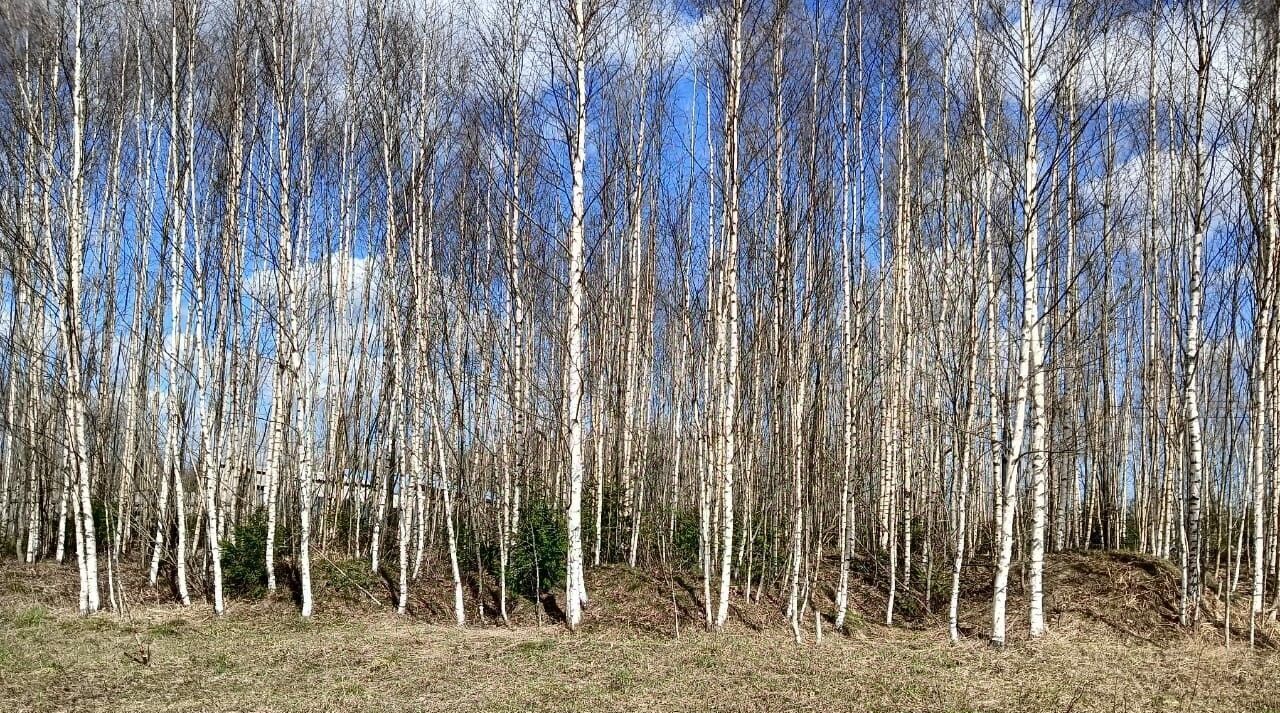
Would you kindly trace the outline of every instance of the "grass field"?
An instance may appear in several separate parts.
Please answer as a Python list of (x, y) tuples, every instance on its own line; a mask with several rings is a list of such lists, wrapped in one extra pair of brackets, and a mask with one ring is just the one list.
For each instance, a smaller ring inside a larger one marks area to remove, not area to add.
[(863, 627), (849, 636), (826, 635), (820, 645), (798, 646), (780, 632), (717, 635), (686, 631), (680, 639), (593, 629), (571, 636), (557, 627), (456, 628), (403, 620), (391, 615), (345, 616), (302, 622), (284, 608), (252, 608), (216, 621), (202, 613), (169, 606), (137, 611), (129, 621), (106, 614), (83, 620), (72, 612), (33, 606), (4, 613), (0, 625), (0, 710), (27, 711), (80, 710), (192, 711), (413, 710), (522, 711), (528, 710), (907, 711), (1280, 711), (1280, 659), (1190, 640), (1166, 646), (1052, 635), (1045, 640), (996, 652), (976, 641), (952, 647), (939, 632)]
[(1258, 652), (1248, 650), (1240, 614), (1233, 621), (1233, 648), (1225, 648), (1222, 628), (1208, 621), (1193, 635), (1176, 626), (1176, 579), (1166, 565), (1126, 553), (1056, 554), (1048, 560), (1050, 634), (1034, 643), (1026, 639), (1024, 591), (1011, 592), (1011, 646), (997, 651), (985, 645), (989, 593), (976, 588), (962, 604), (962, 643), (947, 642), (945, 620), (923, 613), (891, 629), (875, 624), (884, 607), (874, 585), (859, 582), (848, 634), (827, 633), (818, 644), (810, 623), (803, 646), (793, 642), (777, 601), (735, 602), (726, 632), (712, 635), (694, 623), (701, 606), (691, 583), (618, 565), (589, 571), (593, 600), (582, 630), (573, 635), (539, 617), (529, 601), (516, 602), (515, 626), (450, 626), (447, 582), (419, 581), (407, 618), (394, 615), (387, 591), (363, 588), (347, 592), (322, 578), (317, 617), (302, 622), (286, 592), (269, 600), (231, 602), (226, 616), (216, 620), (203, 600), (185, 609), (132, 573), (128, 616), (105, 612), (85, 619), (73, 610), (77, 589), (74, 566), (45, 563), (35, 568), (0, 561), (0, 711), (383, 711), (676, 710), (705, 711), (1280, 711), (1280, 660), (1272, 631)]

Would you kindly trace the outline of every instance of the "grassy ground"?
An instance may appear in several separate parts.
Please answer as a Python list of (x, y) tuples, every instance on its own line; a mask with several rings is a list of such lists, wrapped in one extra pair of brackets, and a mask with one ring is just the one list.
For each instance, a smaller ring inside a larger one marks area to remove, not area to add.
[[(1177, 626), (1177, 573), (1165, 563), (1125, 553), (1090, 552), (1054, 554), (1047, 562), (1049, 636), (1032, 643), (1026, 638), (1026, 589), (1015, 580), (1010, 600), (1010, 647), (998, 652), (986, 646), (990, 596), (976, 570), (961, 607), (962, 644), (947, 643), (945, 622), (914, 594), (901, 597), (900, 624), (891, 629), (874, 624), (884, 613), (883, 591), (875, 582), (857, 578), (851, 591), (850, 634), (826, 636), (816, 645), (811, 621), (804, 646), (793, 643), (778, 599), (734, 600), (725, 634), (708, 634), (696, 624), (702, 608), (697, 579), (612, 565), (588, 571), (592, 603), (581, 631), (569, 636), (528, 600), (512, 600), (514, 627), (450, 627), (452, 591), (447, 580), (425, 577), (411, 590), (408, 618), (393, 614), (391, 585), (374, 577), (351, 586), (343, 572), (365, 572), (365, 565), (319, 567), (316, 618), (303, 623), (286, 590), (268, 601), (231, 601), (227, 616), (217, 620), (199, 595), (189, 609), (175, 605), (172, 591), (146, 586), (142, 567), (126, 568), (127, 616), (105, 613), (84, 619), (74, 612), (78, 589), (74, 566), (44, 563), (34, 568), (0, 560), (0, 712), (74, 710), (216, 711), (432, 710), (451, 711), (606, 710), (781, 711), (1280, 711), (1280, 660), (1273, 626), (1259, 632), (1265, 650), (1249, 652), (1244, 598), (1234, 602), (1232, 649), (1225, 649), (1220, 604), (1211, 601), (1200, 630), (1192, 635)], [(829, 586), (816, 596), (823, 611), (831, 611)], [(469, 615), (473, 616), (478, 589), (468, 589)]]
[(1045, 640), (996, 652), (975, 641), (951, 647), (938, 630), (887, 629), (865, 625), (848, 636), (826, 635), (820, 645), (797, 646), (780, 631), (715, 635), (685, 630), (680, 638), (599, 628), (570, 635), (555, 627), (457, 628), (400, 619), (390, 614), (324, 615), (303, 623), (285, 606), (237, 606), (224, 620), (213, 620), (203, 607), (184, 610), (170, 605), (136, 610), (128, 620), (108, 614), (82, 619), (69, 610), (31, 605), (0, 610), (0, 710), (182, 710), (428, 710), (523, 711), (530, 710), (1095, 711), (1280, 711), (1280, 658), (1188, 639), (1162, 646), (1055, 632)]

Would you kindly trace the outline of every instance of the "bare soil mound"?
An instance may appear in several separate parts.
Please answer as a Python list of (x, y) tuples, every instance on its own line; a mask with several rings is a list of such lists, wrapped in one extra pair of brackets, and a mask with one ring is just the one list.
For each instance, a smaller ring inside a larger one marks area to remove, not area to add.
[[(1080, 551), (1048, 555), (1045, 567), (1045, 612), (1049, 630), (1067, 636), (1105, 636), (1124, 641), (1163, 644), (1189, 635), (1179, 624), (1180, 575), (1168, 561), (1130, 552)], [(672, 635), (703, 627), (705, 598), (700, 572), (609, 564), (586, 571), (590, 601), (584, 616), (584, 628), (650, 635)], [(337, 559), (321, 553), (313, 559), (313, 587), (318, 612), (339, 617), (394, 611), (399, 589), (398, 572), (385, 567), (372, 574), (365, 560)], [(10, 558), (0, 561), (0, 602), (7, 608), (35, 605), (74, 609), (79, 598), (75, 564), (43, 562), (31, 568)], [(726, 629), (742, 633), (786, 630), (787, 587), (783, 581), (734, 588)], [(945, 628), (950, 573), (936, 571), (932, 578), (919, 574), (896, 594), (894, 626), (916, 629)], [(853, 631), (884, 623), (888, 585), (876, 561), (862, 558), (852, 566), (847, 624)], [(410, 584), (408, 614), (419, 621), (453, 623), (453, 587), (440, 562), (423, 561), (420, 577)], [(965, 637), (980, 641), (990, 635), (990, 564), (976, 560), (964, 572), (959, 624)], [(130, 609), (160, 606), (177, 601), (168, 571), (163, 569), (159, 586), (149, 587), (142, 563), (128, 563), (112, 575)], [(515, 627), (562, 622), (563, 590), (543, 592), (538, 602), (511, 592), (508, 596), (508, 617)], [(838, 562), (825, 562), (819, 581), (806, 587), (805, 627), (810, 633), (818, 624), (831, 631)], [(496, 579), (469, 575), (463, 582), (468, 624), (500, 623)], [(1009, 641), (1025, 640), (1028, 628), (1029, 576), (1024, 562), (1011, 570), (1008, 603)], [(230, 600), (232, 610), (288, 609), (297, 602), (296, 577), (288, 560), (282, 562), (281, 589), (273, 596)], [(1227, 610), (1214, 579), (1208, 578), (1198, 637), (1223, 639)], [(1231, 637), (1248, 638), (1248, 593), (1237, 591), (1231, 601)], [(1258, 624), (1257, 635), (1261, 644), (1271, 647), (1280, 639), (1270, 616)], [(193, 602), (204, 601), (207, 584), (196, 574), (190, 583)], [(710, 593), (713, 614), (719, 592), (713, 587)]]

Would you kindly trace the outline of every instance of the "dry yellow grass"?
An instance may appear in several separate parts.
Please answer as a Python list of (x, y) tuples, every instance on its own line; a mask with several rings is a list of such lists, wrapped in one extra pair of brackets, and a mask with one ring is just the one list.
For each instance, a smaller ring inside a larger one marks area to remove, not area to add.
[[(1172, 624), (1175, 584), (1160, 563), (1115, 553), (1068, 553), (1051, 558), (1050, 635), (1031, 644), (1024, 637), (1025, 603), (1017, 590), (1011, 601), (1015, 644), (1000, 652), (985, 646), (986, 593), (976, 590), (964, 605), (969, 639), (954, 647), (945, 640), (945, 623), (925, 615), (890, 629), (871, 624), (882, 607), (874, 586), (859, 584), (851, 634), (824, 636), (821, 645), (793, 643), (776, 602), (738, 603), (726, 634), (705, 634), (695, 623), (700, 605), (685, 588), (664, 577), (618, 566), (592, 570), (593, 602), (583, 631), (571, 636), (555, 625), (537, 626), (526, 601), (513, 629), (477, 625), (462, 630), (433, 621), (432, 582), (423, 583), (415, 593), (416, 615), (403, 619), (364, 592), (346, 603), (328, 591), (313, 622), (302, 622), (287, 595), (261, 602), (232, 601), (227, 616), (216, 620), (205, 602), (185, 609), (165, 602), (169, 595), (131, 580), (130, 614), (79, 617), (72, 608), (76, 592), (74, 567), (45, 564), (35, 569), (0, 561), (0, 711), (121, 710), (156, 711), (324, 711), (439, 710), (443, 711), (614, 710), (771, 711), (1280, 711), (1280, 659), (1274, 651), (1250, 652), (1238, 634), (1230, 651), (1212, 625), (1191, 636)], [(681, 611), (681, 638), (673, 638), (675, 610)]]
[(598, 629), (569, 635), (554, 627), (458, 629), (400, 619), (393, 615), (325, 616), (304, 623), (285, 607), (239, 605), (220, 621), (202, 610), (165, 606), (136, 611), (128, 620), (105, 614), (84, 620), (70, 611), (29, 607), (4, 612), (0, 624), (0, 710), (292, 711), (342, 710), (524, 711), (528, 710), (923, 711), (1255, 711), (1280, 710), (1280, 662), (1272, 656), (1187, 640), (1163, 647), (1058, 632), (1039, 642), (994, 652), (977, 641), (951, 647), (938, 632), (866, 627), (847, 637), (827, 635), (821, 645), (797, 646), (780, 632), (717, 635), (689, 631), (679, 639)]

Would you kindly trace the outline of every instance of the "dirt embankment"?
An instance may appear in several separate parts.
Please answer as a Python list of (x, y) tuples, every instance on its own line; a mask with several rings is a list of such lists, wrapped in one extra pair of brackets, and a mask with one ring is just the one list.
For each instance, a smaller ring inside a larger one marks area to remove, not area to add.
[[(1051, 554), (1045, 561), (1045, 619), (1051, 630), (1067, 635), (1115, 637), (1120, 640), (1161, 644), (1190, 635), (1178, 622), (1181, 605), (1179, 573), (1170, 563), (1135, 553), (1090, 551)], [(702, 583), (698, 573), (608, 565), (587, 570), (590, 599), (583, 627), (653, 635), (674, 635), (703, 627), (704, 607)], [(317, 610), (342, 617), (392, 611), (398, 591), (398, 573), (386, 570), (372, 574), (364, 561), (336, 559), (322, 553), (315, 557), (313, 580)], [(0, 603), (11, 610), (30, 605), (74, 609), (79, 596), (74, 564), (43, 562), (31, 568), (8, 558), (0, 562)], [(778, 583), (754, 584), (750, 591), (734, 588), (727, 629), (744, 633), (788, 630), (785, 617), (786, 593)], [(944, 629), (950, 580), (912, 581), (912, 587), (898, 591), (894, 625), (911, 629)], [(847, 621), (851, 630), (883, 623), (887, 598), (874, 561), (862, 560), (853, 563)], [(990, 568), (981, 562), (966, 568), (958, 622), (964, 637), (984, 640), (990, 629)], [(421, 576), (410, 585), (408, 614), (417, 621), (452, 623), (452, 583), (424, 562)], [(157, 587), (148, 586), (142, 563), (111, 573), (128, 609), (162, 607), (177, 602), (177, 592), (163, 570)], [(512, 593), (508, 597), (508, 618), (516, 627), (560, 622), (562, 591), (543, 592), (539, 601)], [(829, 634), (833, 625), (836, 565), (832, 561), (814, 586), (808, 588), (804, 626), (810, 636), (819, 624)], [(465, 584), (468, 622), (477, 625), (500, 623), (495, 579), (469, 576)], [(1011, 573), (1008, 607), (1009, 641), (1026, 638), (1029, 596), (1026, 565), (1016, 565)], [(285, 611), (296, 604), (294, 581), (287, 560), (282, 566), (280, 590), (275, 595), (231, 598), (229, 608), (247, 611), (279, 609)], [(1226, 639), (1227, 605), (1217, 593), (1218, 584), (1210, 577), (1196, 637)], [(1248, 592), (1236, 592), (1231, 598), (1231, 638), (1247, 639), (1249, 633)], [(1280, 640), (1273, 616), (1257, 622), (1257, 642), (1268, 648)], [(192, 606), (205, 607), (205, 583), (198, 575), (191, 578)], [(718, 593), (713, 587), (711, 595), (713, 609)]]

